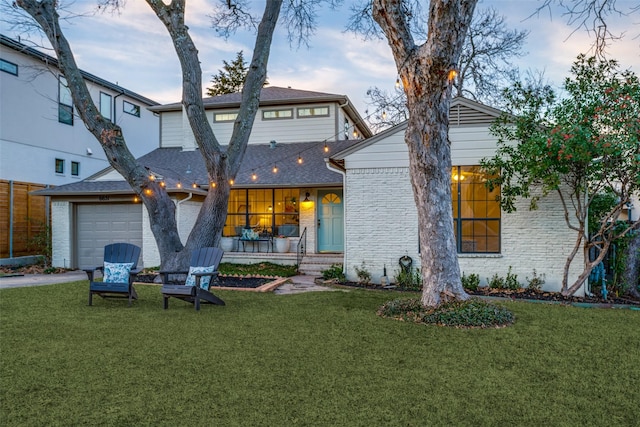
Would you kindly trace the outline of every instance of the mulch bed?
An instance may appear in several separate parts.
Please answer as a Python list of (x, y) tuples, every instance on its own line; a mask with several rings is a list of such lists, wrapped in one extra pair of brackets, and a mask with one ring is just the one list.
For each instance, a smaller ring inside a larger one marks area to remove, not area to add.
[[(475, 291), (465, 290), (471, 295), (476, 296), (497, 297), (518, 300), (528, 300), (543, 301), (565, 303), (611, 304), (630, 305), (636, 305), (640, 306), (640, 301), (633, 299), (613, 296), (609, 295), (605, 301), (600, 295), (580, 297), (575, 296), (571, 297), (566, 297), (557, 292), (553, 292), (537, 291), (528, 289), (509, 290), (505, 289), (480, 288)], [(404, 289), (400, 289), (394, 286), (366, 285), (355, 282), (347, 282), (336, 286), (352, 287), (384, 291), (386, 290), (409, 291)], [(409, 290), (412, 292), (420, 292), (415, 290)]]
[[(274, 280), (274, 278), (254, 277), (219, 276), (219, 281), (210, 283), (212, 287), (219, 287), (242, 288), (254, 289), (259, 287)], [(161, 279), (161, 276), (154, 274), (138, 274), (136, 278), (136, 282), (143, 283), (160, 283)]]

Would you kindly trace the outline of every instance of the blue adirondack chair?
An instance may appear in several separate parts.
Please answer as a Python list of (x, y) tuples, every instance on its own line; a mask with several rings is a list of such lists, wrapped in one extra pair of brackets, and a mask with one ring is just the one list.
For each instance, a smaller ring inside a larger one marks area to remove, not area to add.
[[(115, 243), (105, 246), (104, 252), (104, 265), (91, 269), (85, 269), (89, 279), (89, 305), (92, 306), (92, 298), (94, 294), (98, 295), (103, 298), (127, 298), (131, 307), (132, 300), (139, 298), (133, 285), (136, 274), (140, 271), (137, 267), (138, 260), (141, 252), (140, 248), (132, 244), (124, 243)], [(95, 271), (101, 271), (103, 276), (103, 281), (94, 281)]]
[[(164, 310), (168, 308), (169, 298), (173, 297), (193, 304), (196, 311), (200, 310), (200, 302), (221, 305), (225, 305), (225, 302), (210, 291), (210, 282), (217, 280), (218, 272), (218, 267), (224, 253), (221, 249), (212, 247), (205, 247), (192, 252), (189, 271), (162, 271), (159, 273), (163, 275), (163, 285), (161, 289), (164, 305)], [(177, 284), (171, 279), (186, 277), (184, 283)]]

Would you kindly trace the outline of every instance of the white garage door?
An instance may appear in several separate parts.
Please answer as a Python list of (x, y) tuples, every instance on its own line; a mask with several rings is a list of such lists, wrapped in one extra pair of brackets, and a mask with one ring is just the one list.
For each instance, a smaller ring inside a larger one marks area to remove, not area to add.
[[(142, 204), (78, 204), (76, 212), (76, 264), (78, 268), (93, 268), (103, 264), (104, 246), (111, 243), (124, 242), (134, 244), (142, 248)], [(138, 265), (142, 267), (142, 254)]]

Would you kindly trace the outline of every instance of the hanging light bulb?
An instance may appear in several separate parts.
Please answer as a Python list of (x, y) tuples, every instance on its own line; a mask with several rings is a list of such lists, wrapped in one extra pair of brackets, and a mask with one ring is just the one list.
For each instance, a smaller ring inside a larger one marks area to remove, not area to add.
[(299, 155), (297, 160), (298, 164), (302, 164), (303, 162), (303, 160), (301, 156)]
[(353, 132), (353, 137), (356, 138), (358, 137), (358, 133), (356, 129), (354, 129)]
[(232, 187), (234, 185), (234, 181), (235, 180), (231, 179), (230, 178), (229, 183)]
[(145, 194), (148, 195), (152, 195), (152, 190), (150, 189), (145, 189)]
[(457, 77), (458, 73), (458, 72), (456, 69), (454, 64), (452, 64), (448, 72), (447, 77), (448, 81), (451, 82)]
[(272, 169), (273, 173), (277, 173), (278, 171), (278, 169), (277, 164), (274, 164), (273, 171)]
[(252, 171), (252, 175), (251, 177), (253, 181), (257, 180), (257, 176), (255, 172), (255, 170)]
[(384, 109), (381, 116), (383, 120), (386, 120), (387, 116), (386, 110), (385, 112)]
[(400, 81), (399, 76), (396, 80), (395, 85), (396, 88), (399, 88), (400, 86)]
[(197, 183), (194, 182), (192, 185), (192, 188), (196, 189), (198, 187)]
[(133, 198), (134, 203), (138, 203), (139, 202), (139, 198), (136, 196), (134, 196), (134, 200)]
[(216, 187), (216, 183), (212, 181), (210, 184), (211, 188), (215, 188)]
[(161, 181), (159, 185), (164, 188), (166, 184), (165, 183), (164, 181)]
[(180, 189), (182, 188), (182, 186), (181, 182), (178, 182), (176, 185), (177, 188)]
[(325, 153), (329, 152), (329, 148), (327, 144), (326, 143), (325, 141), (324, 147), (324, 151)]
[(151, 181), (155, 181), (156, 178), (154, 174), (150, 174), (149, 179)]

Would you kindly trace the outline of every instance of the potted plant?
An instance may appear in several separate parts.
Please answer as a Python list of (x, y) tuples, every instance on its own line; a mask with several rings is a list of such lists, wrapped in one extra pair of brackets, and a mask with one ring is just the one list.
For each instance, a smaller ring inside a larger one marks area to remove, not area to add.
[(220, 247), (223, 251), (228, 252), (233, 251), (234, 245), (234, 238), (232, 237), (226, 236), (222, 236), (220, 242)]
[(274, 243), (275, 251), (279, 253), (285, 253), (289, 251), (290, 241), (286, 236), (282, 235), (279, 235), (274, 238)]

